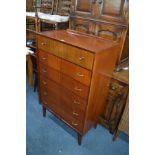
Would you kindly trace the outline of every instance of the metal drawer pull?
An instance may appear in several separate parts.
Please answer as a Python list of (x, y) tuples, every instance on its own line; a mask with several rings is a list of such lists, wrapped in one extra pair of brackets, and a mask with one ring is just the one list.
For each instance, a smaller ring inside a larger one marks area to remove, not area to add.
[(48, 83), (44, 81), (43, 80), (43, 84), (46, 85)]
[(47, 105), (47, 103), (48, 102), (44, 101), (44, 104)]
[(74, 99), (74, 103), (80, 105), (80, 102), (79, 102), (75, 100)]
[(79, 60), (81, 61), (85, 59), (85, 57), (80, 57)]
[(73, 112), (73, 115), (78, 116), (79, 116), (79, 114), (75, 112)]
[(45, 56), (44, 58), (43, 56), (42, 60), (46, 60)]
[(40, 43), (43, 45), (47, 45), (47, 43), (45, 42)]
[(48, 72), (44, 69), (42, 70), (44, 74), (45, 73)]
[(77, 126), (79, 124), (72, 122), (72, 125)]
[(75, 87), (74, 89), (77, 91), (82, 91), (82, 89)]
[(84, 75), (79, 73), (75, 74), (80, 77), (84, 77)]

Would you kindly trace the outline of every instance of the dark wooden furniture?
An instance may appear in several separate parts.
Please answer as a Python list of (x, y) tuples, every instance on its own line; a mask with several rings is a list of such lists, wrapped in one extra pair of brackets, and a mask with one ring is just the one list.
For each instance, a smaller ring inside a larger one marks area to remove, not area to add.
[[(26, 40), (35, 40), (35, 33), (37, 30), (37, 18), (36, 20), (35, 16), (31, 16), (26, 16)], [(26, 0), (26, 12), (30, 12), (34, 13), (34, 15), (35, 15), (35, 11), (36, 0)], [(31, 48), (34, 48), (32, 45)]]
[(51, 30), (60, 29), (66, 29), (68, 28), (70, 9), (70, 0), (66, 0), (62, 1), (58, 0), (41, 0), (39, 6), (36, 6), (36, 9), (39, 8), (39, 11), (36, 11), (38, 22), (38, 32), (43, 31), (43, 27), (45, 27), (45, 25), (51, 28)]
[(34, 86), (33, 85), (33, 67), (32, 63), (31, 56), (28, 52), (26, 55), (26, 69), (29, 83), (30, 87)]
[(123, 114), (120, 121), (117, 129), (113, 137), (113, 141), (115, 141), (118, 136), (120, 132), (121, 131), (125, 133), (129, 136), (129, 96), (128, 96), (124, 111), (123, 110)]
[(123, 50), (127, 32), (128, 30), (128, 0), (73, 0), (72, 3), (70, 19), (70, 29), (71, 29), (91, 34), (101, 37), (107, 38), (118, 41), (120, 45), (119, 56), (118, 54), (117, 64), (118, 64), (123, 61), (128, 57), (128, 54), (125, 55), (124, 52), (127, 52)]
[(105, 101), (108, 91), (109, 84), (116, 61), (118, 52), (119, 46), (116, 42), (105, 39), (101, 39), (97, 37), (83, 34), (75, 31), (67, 30), (57, 30), (55, 31), (47, 32), (43, 32), (37, 35), (37, 53), (38, 67), (39, 89), (39, 99), (42, 104), (43, 108), (43, 117), (46, 113), (46, 109), (50, 111), (76, 131), (78, 134), (78, 143), (81, 144), (81, 140), (83, 135), (92, 127), (96, 127), (99, 117), (107, 103)]
[(113, 133), (115, 132), (117, 128), (123, 112), (126, 102), (126, 101), (128, 94), (129, 85), (128, 80), (129, 80), (128, 75), (128, 70), (122, 70), (118, 72), (114, 72), (113, 75), (112, 80), (111, 78), (110, 85), (107, 99), (106, 101), (107, 103), (102, 114), (100, 118), (100, 123), (106, 127), (107, 128), (108, 128), (111, 133)]

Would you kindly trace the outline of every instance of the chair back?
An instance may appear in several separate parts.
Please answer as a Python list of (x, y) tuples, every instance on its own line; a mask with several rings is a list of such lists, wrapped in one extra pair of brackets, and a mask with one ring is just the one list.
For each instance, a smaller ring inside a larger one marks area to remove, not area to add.
[(69, 16), (70, 14), (71, 4), (71, 0), (62, 0), (60, 1), (59, 2), (58, 9), (58, 13), (56, 14), (64, 16)]
[(36, 5), (36, 1), (34, 0), (26, 0), (26, 12), (34, 12), (34, 6)]
[[(61, 15), (65, 16), (69, 16), (70, 15), (71, 1), (72, 0), (40, 0), (40, 2), (39, 7), (36, 2), (35, 2), (36, 6), (35, 4), (36, 8), (36, 12), (40, 11), (41, 12), (48, 14)], [(37, 0), (33, 0), (35, 1), (36, 1)]]
[(40, 8), (40, 12), (46, 13), (49, 14), (57, 14), (58, 10), (59, 0), (40, 0), (40, 7), (37, 8)]

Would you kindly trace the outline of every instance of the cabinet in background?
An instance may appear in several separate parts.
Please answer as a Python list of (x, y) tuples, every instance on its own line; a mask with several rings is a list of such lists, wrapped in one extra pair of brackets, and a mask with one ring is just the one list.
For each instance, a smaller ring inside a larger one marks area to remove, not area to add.
[(128, 79), (129, 81), (128, 74), (128, 70), (121, 70), (121, 71), (113, 73), (113, 77), (110, 82), (108, 94), (106, 101), (107, 103), (102, 114), (100, 118), (100, 123), (106, 127), (107, 128), (108, 128), (111, 133), (114, 133), (116, 130), (118, 126), (120, 120), (122, 116), (123, 111), (126, 104), (127, 97), (129, 93), (129, 86)]
[[(120, 47), (118, 56), (117, 60), (117, 64), (118, 64), (127, 59), (129, 55), (123, 52), (129, 52), (126, 50), (124, 50), (124, 46), (128, 29), (128, 15), (129, 9), (128, 11), (129, 4), (128, 0), (74, 0), (73, 2), (72, 0), (70, 19), (70, 29), (71, 29), (85, 33), (86, 33), (109, 39), (114, 40), (118, 42)], [(126, 43), (125, 47), (128, 46)]]

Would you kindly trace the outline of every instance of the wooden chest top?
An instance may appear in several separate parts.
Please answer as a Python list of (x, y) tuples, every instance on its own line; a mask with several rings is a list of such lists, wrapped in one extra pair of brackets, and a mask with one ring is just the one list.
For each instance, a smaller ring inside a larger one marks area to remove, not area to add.
[(62, 30), (48, 31), (37, 34), (42, 36), (47, 37), (51, 39), (53, 39), (64, 43), (69, 44), (73, 46), (87, 50), (93, 53), (96, 53), (104, 51), (104, 50), (113, 46), (117, 45), (117, 43), (118, 42), (107, 39), (105, 39), (86, 34), (81, 33), (76, 31), (71, 30), (67, 29), (69, 30)]

